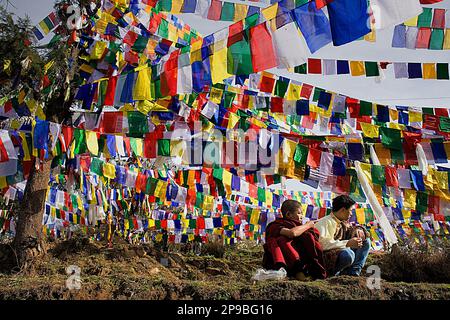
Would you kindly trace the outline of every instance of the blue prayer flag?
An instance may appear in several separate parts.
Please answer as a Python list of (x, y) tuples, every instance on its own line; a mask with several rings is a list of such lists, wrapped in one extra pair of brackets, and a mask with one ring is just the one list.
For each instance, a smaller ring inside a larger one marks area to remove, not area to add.
[(321, 48), (332, 42), (332, 37), (330, 28), (330, 24), (328, 19), (322, 10), (318, 10), (316, 7), (315, 0), (299, 7), (292, 11), (295, 20), (301, 31), (304, 36), (311, 53), (314, 53)]
[(370, 17), (368, 13), (368, 7), (367, 0), (335, 0), (328, 4), (328, 10), (334, 46), (339, 46), (354, 41), (371, 32), (370, 25)]

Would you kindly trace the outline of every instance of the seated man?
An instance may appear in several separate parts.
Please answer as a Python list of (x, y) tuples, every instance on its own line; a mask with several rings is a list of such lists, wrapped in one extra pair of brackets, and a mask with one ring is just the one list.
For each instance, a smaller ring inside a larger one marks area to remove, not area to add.
[(342, 274), (359, 276), (368, 256), (371, 245), (368, 232), (361, 226), (352, 227), (348, 222), (351, 215), (351, 209), (355, 203), (349, 196), (341, 195), (332, 200), (332, 213), (318, 220), (315, 225), (320, 234), (319, 242), (320, 242), (324, 251), (324, 256), (327, 267), (328, 274), (332, 276)]
[(285, 268), (289, 276), (294, 276), (299, 280), (306, 280), (311, 278), (318, 279), (324, 279), (326, 275), (323, 259), (323, 254), (319, 241), (318, 243), (319, 236), (318, 232), (314, 227), (314, 223), (311, 221), (302, 226), (301, 219), (302, 215), (300, 203), (294, 200), (287, 200), (282, 204), (281, 211), (283, 217), (272, 222), (266, 227), (266, 242), (264, 246), (265, 251), (263, 264), (265, 269), (276, 269)]

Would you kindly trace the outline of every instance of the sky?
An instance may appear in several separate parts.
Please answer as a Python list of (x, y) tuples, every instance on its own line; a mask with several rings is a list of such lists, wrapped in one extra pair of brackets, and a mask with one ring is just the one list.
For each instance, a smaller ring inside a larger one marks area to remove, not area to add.
[[(299, 75), (288, 73), (287, 71), (274, 69), (268, 71), (293, 79), (355, 98), (392, 106), (441, 107), (450, 108), (450, 81), (444, 80), (400, 79), (395, 79), (390, 64), (386, 73), (386, 78), (377, 84), (374, 78), (358, 77), (353, 77), (349, 75), (332, 76), (310, 75)], [(336, 48), (331, 44), (319, 50), (310, 57), (326, 59), (338, 59), (370, 61), (409, 62), (435, 62), (450, 63), (450, 50), (443, 50), (437, 51), (420, 49), (416, 50), (391, 48), (391, 43), (393, 32), (393, 28), (377, 31), (377, 40), (375, 44), (363, 41), (357, 41)], [(11, 0), (13, 7), (10, 5), (9, 9), (19, 16), (28, 15), (36, 25), (51, 12), (53, 5), (53, 0)], [(198, 31), (204, 36), (229, 26), (232, 22), (221, 22), (206, 20), (193, 14), (180, 14), (182, 20)], [(431, 7), (450, 9), (450, 0), (445, 0), (439, 4), (426, 6)], [(230, 2), (246, 3), (242, 1), (226, 0)], [(0, 0), (0, 3), (5, 3), (5, 0)], [(307, 187), (305, 191), (312, 191)], [(247, 2), (254, 5), (255, 3)]]

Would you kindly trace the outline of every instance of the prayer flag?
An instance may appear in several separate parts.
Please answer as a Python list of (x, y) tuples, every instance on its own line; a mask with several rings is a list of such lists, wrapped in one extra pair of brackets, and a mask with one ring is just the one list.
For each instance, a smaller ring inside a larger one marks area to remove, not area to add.
[(370, 17), (368, 13), (368, 5), (367, 0), (336, 0), (327, 5), (329, 16), (332, 36), (334, 45), (339, 46), (354, 41), (371, 32), (369, 21)]
[(276, 60), (276, 56), (274, 50), (272, 42), (272, 38), (267, 28), (266, 23), (263, 23), (251, 28), (250, 29), (250, 36), (249, 34), (253, 70), (255, 73), (269, 69), (273, 67), (277, 66)]
[(311, 52), (311, 53), (315, 53), (316, 51), (330, 43), (332, 39), (330, 24), (327, 18), (322, 10), (316, 8), (315, 2), (309, 2), (302, 6), (296, 8), (293, 11), (294, 18), (302, 33)]

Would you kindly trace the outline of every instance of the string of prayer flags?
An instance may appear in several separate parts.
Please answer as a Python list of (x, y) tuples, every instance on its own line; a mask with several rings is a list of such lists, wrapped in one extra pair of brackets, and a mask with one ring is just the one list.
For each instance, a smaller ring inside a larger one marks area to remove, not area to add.
[(418, 63), (396, 62), (353, 61), (327, 59), (309, 58), (305, 64), (298, 66), (294, 69), (294, 73), (303, 74), (338, 75), (348, 75), (357, 76), (376, 77), (380, 76), (380, 70), (386, 70), (389, 65), (393, 65), (393, 71), (395, 79), (422, 79), (427, 80), (431, 79), (438, 80), (449, 80), (449, 63)]
[(423, 12), (418, 16), (403, 23), (395, 27), (392, 42), (392, 47), (397, 48), (419, 49), (442, 50), (450, 50), (450, 21), (448, 11), (449, 10), (437, 8), (423, 8)]
[(54, 29), (60, 24), (60, 21), (57, 14), (55, 12), (51, 12), (50, 14), (41, 21), (34, 27), (33, 27), (32, 31), (37, 40), (41, 40)]

